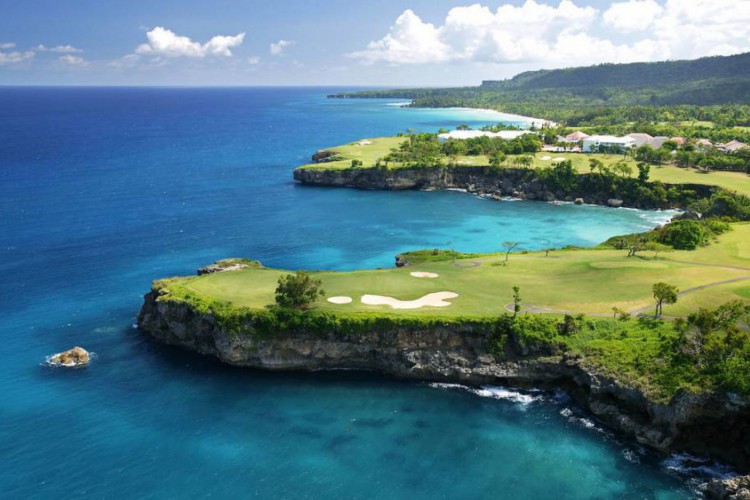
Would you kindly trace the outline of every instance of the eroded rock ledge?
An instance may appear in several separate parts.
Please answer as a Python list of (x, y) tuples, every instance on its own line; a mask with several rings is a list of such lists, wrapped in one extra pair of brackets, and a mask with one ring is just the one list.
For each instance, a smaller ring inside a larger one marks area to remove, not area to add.
[(491, 346), (496, 334), (481, 325), (469, 322), (447, 324), (424, 330), (402, 327), (354, 333), (277, 332), (271, 336), (253, 334), (253, 324), (243, 324), (242, 334), (222, 329), (212, 315), (199, 312), (188, 303), (174, 300), (159, 300), (159, 289), (148, 293), (138, 317), (139, 329), (160, 341), (215, 357), (231, 365), (274, 370), (308, 370), (342, 368), (367, 369), (412, 379), (473, 384), (493, 384), (523, 387), (563, 388), (606, 424), (638, 442), (663, 452), (680, 451), (710, 457), (735, 466), (743, 472), (750, 470), (750, 410), (746, 402), (721, 395), (677, 394), (669, 404), (652, 403), (641, 391), (599, 374), (582, 357), (525, 355), (512, 351), (501, 359), (492, 352)]
[[(381, 190), (435, 190), (458, 189), (495, 198), (510, 197), (551, 202), (556, 201), (574, 202), (579, 198), (581, 203), (648, 209), (682, 208), (676, 203), (639, 196), (637, 192), (618, 192), (601, 188), (594, 177), (588, 174), (579, 175), (576, 187), (567, 193), (551, 188), (539, 179), (536, 172), (530, 169), (463, 166), (444, 166), (440, 167), (409, 167), (389, 169), (379, 168), (352, 168), (338, 169), (316, 168), (299, 168), (293, 174), (295, 180), (306, 185)], [(678, 187), (686, 191), (691, 191), (699, 198), (709, 197), (715, 188), (705, 185), (683, 184)]]

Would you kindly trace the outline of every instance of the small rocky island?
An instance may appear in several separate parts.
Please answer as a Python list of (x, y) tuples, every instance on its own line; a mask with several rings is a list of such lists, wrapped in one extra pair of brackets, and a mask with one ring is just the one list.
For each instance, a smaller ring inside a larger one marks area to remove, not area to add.
[(47, 358), (47, 364), (51, 366), (69, 368), (87, 366), (91, 360), (91, 354), (81, 347), (77, 346), (71, 349), (52, 355)]

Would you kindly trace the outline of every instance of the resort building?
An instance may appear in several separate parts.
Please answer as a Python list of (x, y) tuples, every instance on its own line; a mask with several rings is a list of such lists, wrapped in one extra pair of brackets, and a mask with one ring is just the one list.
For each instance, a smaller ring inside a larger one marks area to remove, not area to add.
[(633, 138), (635, 147), (639, 147), (643, 145), (647, 144), (654, 139), (650, 134), (642, 133), (632, 133), (627, 135), (627, 137)]
[(747, 145), (737, 140), (733, 140), (727, 143), (717, 145), (717, 149), (718, 148), (723, 151), (728, 153), (732, 153), (748, 147)]
[(660, 149), (663, 145), (663, 144), (669, 140), (670, 140), (670, 138), (665, 136), (656, 136), (658, 137), (654, 137), (649, 141), (648, 141), (647, 145), (650, 146), (655, 149)]
[(576, 131), (564, 137), (563, 143), (564, 142), (570, 142), (577, 143), (590, 137), (589, 135), (585, 133), (580, 131)]
[(669, 139), (669, 140), (674, 142), (680, 146), (680, 147), (685, 145), (686, 141), (683, 137), (676, 136)]
[(601, 148), (607, 148), (611, 150), (620, 150), (624, 151), (635, 147), (636, 140), (629, 136), (620, 137), (604, 135), (593, 135), (583, 140), (583, 152), (597, 152), (601, 150)]

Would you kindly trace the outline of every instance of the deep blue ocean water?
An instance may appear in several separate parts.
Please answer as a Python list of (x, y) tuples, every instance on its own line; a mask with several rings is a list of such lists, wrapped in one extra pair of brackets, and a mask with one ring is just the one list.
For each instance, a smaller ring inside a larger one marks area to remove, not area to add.
[[(460, 193), (375, 192), (302, 187), (291, 182), (291, 171), (320, 147), (412, 129), (430, 131), (461, 124), (482, 125), (498, 118), (470, 110), (405, 110), (382, 101), (326, 100), (327, 88), (232, 89), (0, 88), (0, 475), (0, 497), (187, 498), (199, 497), (322, 498), (673, 498), (688, 496), (694, 477), (673, 471), (674, 462), (645, 452), (606, 433), (560, 395), (435, 386), (346, 371), (309, 374), (280, 374), (228, 368), (214, 361), (153, 343), (132, 327), (142, 296), (154, 278), (193, 273), (199, 266), (227, 256), (248, 256), (278, 268), (348, 269), (390, 266), (398, 251), (452, 245), (461, 251), (492, 251), (509, 238), (530, 249), (569, 244), (593, 245), (612, 235), (646, 229), (664, 219), (664, 214), (607, 208), (525, 202), (494, 202)], [(90, 367), (69, 371), (44, 367), (44, 356), (80, 344), (98, 355)]]

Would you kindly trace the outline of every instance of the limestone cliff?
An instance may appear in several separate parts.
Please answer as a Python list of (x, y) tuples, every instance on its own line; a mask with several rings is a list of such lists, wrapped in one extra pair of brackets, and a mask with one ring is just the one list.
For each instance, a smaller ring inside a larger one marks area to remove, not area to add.
[(373, 370), (413, 379), (474, 384), (492, 384), (566, 389), (583, 405), (606, 424), (641, 443), (662, 451), (682, 451), (711, 457), (750, 471), (750, 409), (745, 401), (717, 395), (678, 394), (668, 405), (651, 402), (641, 391), (599, 374), (581, 358), (562, 356), (523, 355), (510, 349), (504, 358), (496, 357), (491, 346), (497, 340), (497, 332), (473, 321), (455, 322), (426, 329), (397, 325), (358, 333), (336, 332), (277, 331), (272, 335), (253, 334), (253, 324), (243, 324), (242, 334), (220, 327), (212, 314), (200, 312), (188, 303), (176, 300), (159, 300), (160, 290), (154, 289), (147, 296), (138, 317), (138, 328), (160, 341), (212, 356), (232, 365), (275, 370), (307, 370), (345, 368)]
[[(679, 203), (666, 199), (656, 200), (639, 195), (637, 188), (619, 192), (601, 188), (595, 177), (587, 174), (579, 175), (575, 188), (568, 192), (551, 188), (539, 179), (537, 172), (531, 169), (460, 166), (442, 166), (437, 167), (371, 168), (352, 168), (338, 169), (316, 168), (299, 168), (293, 174), (295, 180), (305, 185), (339, 187), (380, 190), (430, 190), (459, 189), (492, 197), (514, 197), (523, 199), (547, 201), (573, 201), (580, 197), (585, 203), (647, 209), (681, 208)], [(709, 197), (714, 188), (709, 185), (678, 185), (682, 191), (689, 191), (698, 197)]]

